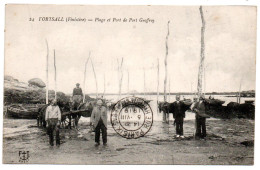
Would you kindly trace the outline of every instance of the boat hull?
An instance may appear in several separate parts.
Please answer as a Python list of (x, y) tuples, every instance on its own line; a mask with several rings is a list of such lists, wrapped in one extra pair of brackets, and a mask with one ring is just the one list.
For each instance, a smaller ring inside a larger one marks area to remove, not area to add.
[(7, 109), (7, 117), (19, 119), (37, 119), (38, 115), (38, 112), (23, 111), (21, 110), (15, 109), (10, 107), (8, 108)]

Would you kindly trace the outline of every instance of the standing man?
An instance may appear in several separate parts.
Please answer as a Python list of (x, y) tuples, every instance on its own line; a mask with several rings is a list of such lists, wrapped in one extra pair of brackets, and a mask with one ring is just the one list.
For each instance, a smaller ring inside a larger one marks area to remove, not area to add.
[(52, 147), (54, 144), (54, 137), (53, 132), (55, 129), (56, 135), (56, 145), (60, 145), (59, 129), (61, 118), (61, 112), (59, 107), (55, 99), (54, 98), (51, 102), (51, 104), (47, 107), (46, 112), (45, 119), (47, 123), (47, 132), (49, 135), (49, 142)]
[(173, 104), (174, 109), (169, 109), (172, 110), (173, 110), (173, 118), (175, 119), (174, 121), (176, 125), (176, 132), (177, 136), (175, 137), (179, 137), (184, 138), (183, 133), (183, 124), (185, 116), (185, 110), (186, 112), (185, 105), (181, 100), (180, 102), (180, 95), (176, 95), (176, 100)]
[(199, 101), (195, 103), (191, 109), (194, 111), (195, 111), (196, 115), (196, 129), (195, 138), (198, 139), (200, 138), (203, 139), (206, 137), (206, 118), (210, 117), (206, 114), (205, 107), (204, 99), (201, 95), (199, 98)]
[(77, 83), (75, 88), (73, 90), (72, 99), (73, 101), (72, 106), (72, 110), (77, 110), (78, 105), (83, 101), (83, 93), (81, 87), (80, 89), (80, 85), (81, 84)]
[(97, 104), (98, 105), (94, 107), (91, 116), (91, 122), (93, 125), (95, 129), (95, 142), (96, 142), (95, 146), (101, 145), (100, 144), (100, 129), (102, 133), (103, 146), (107, 144), (107, 111), (106, 107), (102, 105), (103, 103), (101, 99), (98, 99)]

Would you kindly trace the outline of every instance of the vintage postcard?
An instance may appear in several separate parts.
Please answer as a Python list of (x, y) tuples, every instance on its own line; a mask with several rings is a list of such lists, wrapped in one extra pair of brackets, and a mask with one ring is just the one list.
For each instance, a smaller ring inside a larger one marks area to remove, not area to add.
[(4, 87), (3, 152), (2, 160), (4, 164), (116, 164), (211, 165), (254, 165), (254, 160), (256, 53), (256, 24), (257, 8), (253, 6), (106, 6), (84, 5), (25, 5), (6, 4), (5, 11)]

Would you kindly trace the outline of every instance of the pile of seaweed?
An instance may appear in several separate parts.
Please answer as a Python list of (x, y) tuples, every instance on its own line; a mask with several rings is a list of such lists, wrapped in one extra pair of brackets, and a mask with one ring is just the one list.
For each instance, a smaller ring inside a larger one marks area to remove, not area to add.
[[(20, 83), (18, 79), (16, 79), (11, 76), (5, 76), (4, 79), (4, 102), (6, 105), (15, 103), (24, 104), (44, 104), (46, 101), (46, 93), (45, 84), (42, 80), (38, 78), (34, 78), (28, 81), (28, 83), (21, 82)], [(70, 100), (70, 96), (62, 92), (57, 92), (57, 100), (62, 101), (60, 102), (68, 103)], [(49, 100), (53, 99), (55, 96), (55, 91), (53, 90), (49, 90)]]
[[(12, 89), (4, 89), (4, 100), (5, 104), (17, 103), (30, 104), (44, 104), (46, 101), (46, 94), (45, 90), (41, 89), (35, 90), (31, 90), (23, 91)], [(66, 95), (62, 92), (57, 92), (57, 100), (61, 101), (66, 102), (66, 103), (70, 101), (70, 96)], [(55, 97), (55, 93), (53, 90), (49, 90), (49, 100), (53, 99)]]
[[(17, 79), (16, 79), (11, 76), (5, 76), (4, 79), (4, 101), (5, 105), (16, 104), (45, 104), (46, 102), (46, 93), (45, 84), (42, 80), (38, 78), (34, 78), (29, 80), (28, 83), (21, 82)], [(57, 92), (57, 102), (67, 104), (72, 101), (71, 100), (71, 96), (66, 94), (62, 92)], [(48, 90), (48, 97), (49, 101), (50, 101), (55, 98), (55, 91), (53, 90)], [(85, 95), (85, 101), (91, 101), (96, 100), (87, 95)]]

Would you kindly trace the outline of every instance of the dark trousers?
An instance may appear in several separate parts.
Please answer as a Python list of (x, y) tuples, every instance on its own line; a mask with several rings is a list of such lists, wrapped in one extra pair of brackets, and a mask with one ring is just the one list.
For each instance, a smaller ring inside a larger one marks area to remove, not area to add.
[(49, 142), (52, 147), (54, 144), (54, 136), (53, 132), (55, 129), (56, 135), (56, 145), (60, 145), (59, 129), (58, 125), (57, 127), (58, 119), (52, 118), (47, 120), (48, 123), (47, 132), (49, 136)]
[(196, 137), (198, 137), (202, 138), (206, 137), (206, 118), (204, 117), (196, 116), (196, 135), (195, 133)]
[(104, 124), (102, 120), (101, 119), (95, 129), (95, 141), (96, 143), (100, 143), (100, 129), (102, 133), (102, 135), (103, 144), (105, 144), (107, 143), (107, 129)]
[(176, 133), (177, 135), (181, 135), (182, 137), (183, 133), (183, 120), (185, 119), (181, 118), (177, 118), (175, 119), (176, 127)]

